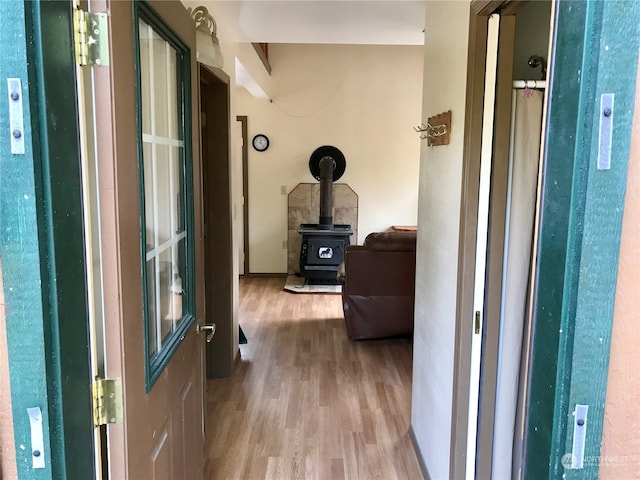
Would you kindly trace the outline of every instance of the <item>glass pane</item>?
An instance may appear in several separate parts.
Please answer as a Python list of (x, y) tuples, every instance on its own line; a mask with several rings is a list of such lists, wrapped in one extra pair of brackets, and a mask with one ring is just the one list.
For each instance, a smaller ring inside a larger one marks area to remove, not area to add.
[(152, 154), (153, 148), (151, 144), (147, 142), (143, 142), (143, 155), (144, 177), (145, 199), (145, 206), (146, 242), (146, 251), (149, 251), (156, 247), (155, 230), (155, 208), (154, 167), (154, 161)]
[(146, 262), (147, 286), (148, 335), (149, 355), (152, 356), (157, 352), (157, 330), (156, 287), (156, 258)]
[(151, 27), (141, 20), (139, 23), (140, 39), (140, 65), (141, 83), (142, 105), (141, 114), (142, 112), (142, 132), (145, 134), (151, 134), (150, 91), (151, 86), (150, 79), (150, 37), (152, 32)]
[(154, 134), (158, 136), (168, 137), (168, 126), (169, 122), (168, 117), (169, 113), (168, 108), (168, 102), (175, 102), (175, 96), (169, 100), (167, 80), (169, 75), (175, 75), (175, 65), (173, 71), (168, 71), (168, 52), (171, 48), (166, 41), (153, 32), (152, 37), (153, 52), (152, 59), (152, 66), (153, 77), (152, 84), (154, 101), (152, 110), (154, 118), (155, 128)]
[(172, 177), (170, 165), (169, 147), (165, 145), (156, 145), (155, 165), (156, 171), (156, 186), (157, 190), (156, 205), (157, 220), (156, 229), (159, 246), (166, 242), (173, 236), (173, 232), (171, 219), (175, 212), (175, 202), (173, 201), (172, 186), (177, 180)]
[[(188, 287), (189, 287), (187, 273), (187, 239), (183, 237), (175, 248), (177, 257), (181, 260), (178, 263), (178, 279), (174, 278), (174, 286), (176, 287), (174, 291), (177, 293), (178, 287), (180, 290), (180, 294), (183, 295)], [(180, 310), (181, 314), (178, 323), (188, 312), (184, 305), (180, 305)]]
[(183, 306), (183, 300), (182, 296), (185, 288), (186, 270), (186, 239), (184, 238), (180, 240), (176, 246), (172, 247), (172, 255), (175, 260), (174, 265), (175, 266), (172, 287), (172, 291), (174, 295), (174, 303), (173, 307), (174, 317), (177, 326), (188, 311)]
[(177, 88), (178, 78), (177, 71), (178, 53), (173, 49), (169, 49), (168, 55), (167, 86), (168, 93), (167, 94), (168, 120), (168, 137), (177, 140), (181, 139), (181, 135), (179, 135), (178, 115), (177, 111), (179, 102), (178, 90)]
[[(161, 327), (161, 339), (164, 341), (169, 334), (174, 330), (174, 295), (172, 290), (174, 275), (174, 266), (171, 260), (171, 249), (167, 249), (160, 254), (159, 265), (160, 271), (159, 280)], [(177, 264), (176, 269), (177, 272)]]
[(170, 174), (173, 181), (172, 186), (172, 197), (173, 201), (171, 206), (172, 212), (172, 231), (176, 234), (182, 233), (185, 229), (183, 221), (185, 216), (184, 211), (185, 205), (182, 197), (183, 193), (183, 186), (185, 181), (184, 176), (184, 169), (182, 167), (183, 148), (176, 147), (172, 147), (170, 153), (171, 153), (170, 164)]

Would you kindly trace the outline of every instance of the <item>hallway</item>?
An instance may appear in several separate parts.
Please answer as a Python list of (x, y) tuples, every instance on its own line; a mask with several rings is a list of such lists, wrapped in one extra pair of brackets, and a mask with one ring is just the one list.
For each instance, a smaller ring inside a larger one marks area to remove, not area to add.
[(231, 379), (210, 380), (208, 384), (207, 435), (205, 478), (212, 479), (354, 479), (416, 480), (422, 478), (408, 432), (410, 416), (412, 349), (410, 339), (352, 342), (346, 336), (340, 298), (336, 295), (293, 294), (282, 291), (284, 278), (243, 278), (240, 282), (240, 321), (249, 343), (241, 346), (242, 357)]

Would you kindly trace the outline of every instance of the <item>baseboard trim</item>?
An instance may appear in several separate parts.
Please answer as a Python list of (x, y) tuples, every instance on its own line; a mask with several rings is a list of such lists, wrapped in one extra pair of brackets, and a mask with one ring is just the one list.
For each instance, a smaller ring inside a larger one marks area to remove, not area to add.
[(417, 457), (420, 469), (425, 480), (431, 480), (428, 470), (417, 441), (414, 430), (412, 425), (410, 425), (409, 430), (409, 435), (411, 439), (416, 457)]
[(286, 273), (247, 273), (249, 274), (240, 275), (240, 277), (249, 278), (257, 278), (261, 277), (276, 278), (286, 278), (288, 274)]

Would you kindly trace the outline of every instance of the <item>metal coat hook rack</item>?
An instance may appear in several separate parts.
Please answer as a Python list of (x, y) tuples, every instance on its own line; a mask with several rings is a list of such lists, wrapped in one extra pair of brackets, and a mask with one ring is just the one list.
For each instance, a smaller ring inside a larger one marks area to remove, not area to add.
[(428, 122), (426, 126), (423, 123), (419, 126), (414, 126), (413, 128), (415, 132), (421, 133), (425, 132), (425, 134), (421, 134), (419, 138), (424, 139), (438, 137), (447, 134), (447, 125), (443, 124), (433, 126)]
[(420, 126), (414, 126), (413, 129), (420, 134), (420, 139), (427, 139), (429, 146), (448, 145), (450, 140), (451, 122), (451, 110), (450, 110), (428, 118), (427, 124), (421, 123)]

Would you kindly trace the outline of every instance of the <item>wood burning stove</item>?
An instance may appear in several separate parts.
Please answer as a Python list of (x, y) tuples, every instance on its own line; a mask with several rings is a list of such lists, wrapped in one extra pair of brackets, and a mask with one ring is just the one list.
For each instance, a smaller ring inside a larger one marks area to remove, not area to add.
[(302, 237), (302, 242), (300, 256), (300, 273), (308, 284), (337, 284), (337, 274), (338, 266), (344, 261), (344, 249), (350, 242), (350, 238), (352, 234), (351, 225), (333, 224), (333, 182), (337, 181), (345, 171), (346, 163), (344, 155), (335, 146), (321, 146), (312, 153), (309, 163), (309, 167), (312, 174), (320, 183), (320, 199), (319, 224), (301, 224), (298, 231)]

